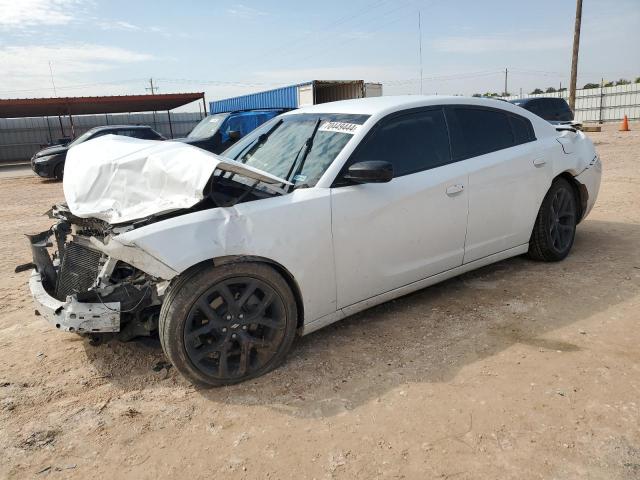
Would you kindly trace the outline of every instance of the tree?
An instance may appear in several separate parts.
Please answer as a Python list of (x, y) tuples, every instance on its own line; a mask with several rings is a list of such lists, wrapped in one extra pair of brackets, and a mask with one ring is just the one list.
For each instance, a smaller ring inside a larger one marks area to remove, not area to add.
[(604, 82), (603, 87), (610, 87), (614, 86), (614, 82), (612, 81), (606, 81), (608, 82)]
[(616, 82), (616, 86), (621, 85), (627, 85), (632, 83), (628, 80), (624, 79), (620, 79)]
[(583, 89), (588, 89), (599, 88), (600, 85), (595, 83), (588, 83), (583, 86)]
[(478, 93), (475, 93), (471, 96), (476, 97), (482, 97), (482, 94)]
[(567, 88), (565, 87), (561, 87), (563, 88), (560, 88), (556, 91), (560, 92), (563, 92), (567, 90)]
[(638, 77), (636, 78), (634, 83), (640, 83), (640, 77)]
[(553, 87), (548, 87), (545, 92), (546, 93), (554, 93), (558, 91)]
[(537, 94), (541, 94), (544, 93), (541, 89), (537, 88), (533, 91), (529, 93), (533, 95)]

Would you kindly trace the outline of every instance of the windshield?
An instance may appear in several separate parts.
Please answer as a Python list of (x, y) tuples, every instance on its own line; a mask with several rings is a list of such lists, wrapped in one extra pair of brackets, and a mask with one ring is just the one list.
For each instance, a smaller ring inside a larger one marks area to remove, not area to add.
[(69, 148), (75, 145), (77, 145), (91, 138), (96, 132), (93, 129), (86, 132), (77, 138), (69, 144)]
[(188, 135), (187, 138), (198, 139), (210, 138), (216, 133), (224, 121), (229, 115), (228, 113), (222, 113), (208, 116), (201, 120)]
[(325, 171), (369, 116), (349, 114), (304, 114), (300, 113), (277, 117), (252, 132), (223, 153), (224, 156), (290, 181), (297, 186), (314, 186)]

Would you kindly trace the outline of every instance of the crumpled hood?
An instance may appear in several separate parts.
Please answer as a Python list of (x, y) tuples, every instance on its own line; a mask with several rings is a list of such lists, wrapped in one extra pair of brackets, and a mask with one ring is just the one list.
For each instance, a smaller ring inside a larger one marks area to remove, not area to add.
[(154, 215), (191, 207), (203, 199), (205, 187), (215, 169), (228, 171), (270, 184), (289, 184), (284, 180), (262, 171), (183, 143), (143, 140), (122, 136), (106, 135), (71, 148), (67, 154), (63, 184), (64, 194), (70, 211), (80, 218), (98, 218), (110, 224), (124, 223)]

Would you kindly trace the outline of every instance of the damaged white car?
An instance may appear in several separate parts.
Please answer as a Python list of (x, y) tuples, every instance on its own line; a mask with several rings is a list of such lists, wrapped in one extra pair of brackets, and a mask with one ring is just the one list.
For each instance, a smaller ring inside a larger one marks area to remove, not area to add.
[(18, 269), (34, 268), (29, 282), (38, 313), (57, 328), (98, 339), (115, 336), (126, 339), (158, 332), (166, 355), (181, 373), (195, 382), (213, 385), (231, 384), (264, 374), (282, 362), (297, 333), (305, 334), (367, 308), (490, 263), (527, 253), (536, 260), (561, 261), (572, 247), (576, 226), (591, 210), (600, 187), (601, 163), (588, 137), (568, 126), (555, 127), (535, 115), (505, 102), (457, 97), (408, 96), (371, 98), (317, 105), (278, 116), (233, 145), (222, 157), (180, 143), (147, 141), (107, 136), (70, 149), (63, 184), (67, 204), (54, 207), (51, 215), (59, 220), (49, 231), (30, 236), (33, 262)]

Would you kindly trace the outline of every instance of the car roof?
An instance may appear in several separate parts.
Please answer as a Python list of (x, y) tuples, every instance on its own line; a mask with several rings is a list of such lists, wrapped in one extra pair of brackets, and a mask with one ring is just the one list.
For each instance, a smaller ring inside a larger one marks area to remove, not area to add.
[(550, 136), (555, 134), (555, 129), (545, 120), (526, 109), (508, 102), (489, 98), (467, 97), (462, 96), (416, 95), (404, 95), (402, 96), (384, 96), (331, 102), (305, 107), (282, 114), (284, 116), (309, 113), (314, 114), (357, 114), (370, 115), (365, 124), (370, 125), (374, 124), (386, 116), (393, 113), (414, 108), (425, 107), (434, 107), (444, 105), (459, 105), (485, 107), (503, 111), (527, 118), (535, 128), (537, 136)]
[(301, 113), (330, 113), (363, 114), (378, 117), (391, 113), (412, 108), (457, 104), (481, 106), (500, 109), (522, 115), (522, 109), (510, 103), (489, 98), (467, 97), (459, 96), (423, 95), (404, 95), (400, 96), (386, 96), (347, 100), (326, 103), (305, 107), (282, 114), (285, 115), (293, 115)]

